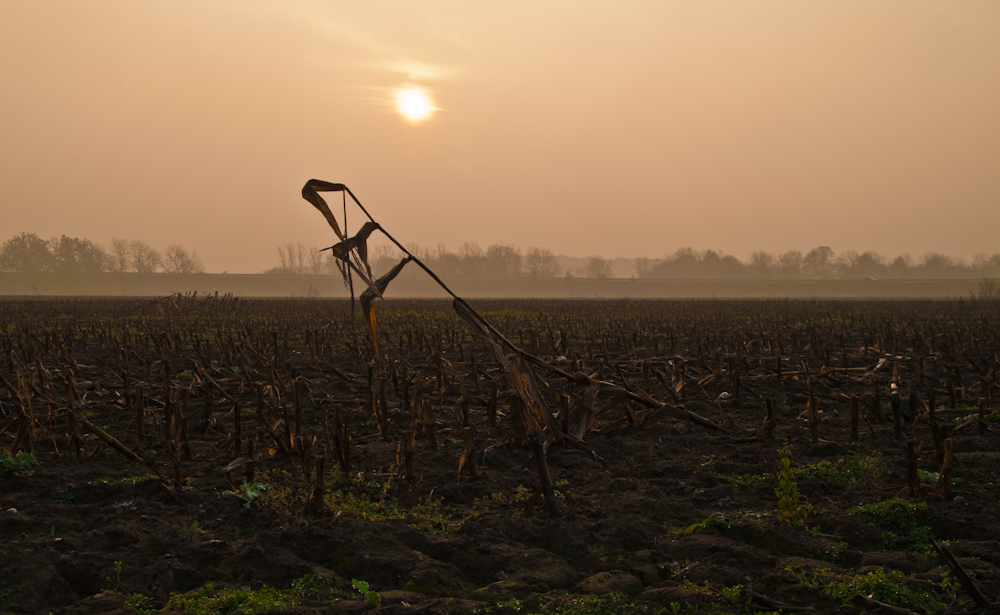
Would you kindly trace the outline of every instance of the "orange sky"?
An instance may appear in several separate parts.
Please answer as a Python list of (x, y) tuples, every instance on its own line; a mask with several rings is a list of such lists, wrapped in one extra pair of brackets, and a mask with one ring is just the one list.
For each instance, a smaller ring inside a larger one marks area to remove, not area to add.
[[(175, 242), (200, 251), (210, 271), (255, 272), (277, 264), (277, 245), (291, 240), (324, 247), (335, 240), (320, 215), (298, 195), (309, 177), (347, 183), (383, 226), (403, 242), (456, 247), (464, 241), (540, 246), (570, 255), (661, 256), (683, 246), (720, 249), (743, 258), (757, 248), (775, 252), (829, 245), (836, 251), (872, 249), (890, 255), (935, 250), (963, 258), (1000, 249), (1000, 2), (699, 0), (520, 2), (138, 1), (4, 0), (0, 7), (0, 242), (21, 231), (107, 240), (113, 236), (145, 239), (159, 248)], [(437, 109), (427, 120), (410, 123), (396, 111), (395, 93), (408, 85), (425, 88)], [(348, 213), (353, 230), (361, 223), (358, 213)]]

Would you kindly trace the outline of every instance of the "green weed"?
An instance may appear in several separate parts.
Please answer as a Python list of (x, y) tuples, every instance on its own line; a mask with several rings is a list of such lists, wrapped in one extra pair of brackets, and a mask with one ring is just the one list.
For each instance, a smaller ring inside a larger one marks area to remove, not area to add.
[[(917, 609), (929, 615), (947, 612), (947, 606), (928, 591), (910, 589), (906, 582), (913, 580), (896, 569), (880, 570), (857, 575), (839, 574), (825, 568), (806, 569), (789, 565), (784, 568), (784, 572), (792, 577), (798, 582), (818, 590), (845, 604), (857, 596), (868, 596), (874, 599), (891, 605)], [(957, 590), (947, 574), (943, 574), (941, 583), (937, 584), (947, 595), (957, 594)]]
[(455, 533), (462, 522), (456, 519), (456, 514), (453, 508), (445, 505), (441, 499), (436, 500), (428, 498), (418, 501), (409, 512), (410, 526), (431, 533)]
[(6, 600), (13, 595), (25, 589), (26, 585), (23, 583), (12, 587), (0, 587), (0, 603)]
[(856, 596), (869, 596), (878, 601), (897, 606), (917, 609), (929, 615), (947, 612), (947, 606), (927, 591), (911, 589), (906, 583), (906, 578), (902, 572), (897, 570), (878, 570), (869, 573), (844, 577), (827, 585), (825, 591), (834, 598), (844, 603)]
[(352, 586), (362, 594), (366, 603), (376, 607), (381, 604), (381, 597), (378, 592), (371, 591), (367, 582), (355, 579), (352, 579)]
[(766, 482), (772, 478), (772, 474), (768, 473), (752, 474), (748, 474), (738, 475), (718, 475), (718, 478), (726, 481), (735, 487), (755, 487)]
[(683, 532), (684, 536), (696, 533), (712, 527), (716, 528), (724, 535), (728, 535), (730, 528), (730, 524), (725, 518), (721, 516), (712, 516), (705, 519), (700, 522), (689, 525)]
[(560, 604), (543, 604), (540, 613), (559, 615), (620, 615), (643, 614), (662, 612), (659, 608), (651, 609), (643, 605), (638, 605), (631, 602), (622, 595), (613, 593), (606, 596), (589, 595), (574, 597)]
[(127, 609), (133, 609), (141, 615), (145, 615), (157, 612), (153, 607), (152, 598), (140, 593), (131, 593), (126, 599), (123, 606)]
[(37, 465), (37, 460), (33, 454), (28, 453), (21, 451), (15, 454), (5, 449), (0, 449), (0, 464), (5, 470), (13, 473), (19, 476), (27, 476), (33, 474), (32, 467)]
[(264, 490), (270, 486), (268, 484), (259, 482), (249, 483), (244, 483), (240, 485), (240, 492), (229, 490), (224, 491), (222, 495), (231, 495), (239, 498), (244, 501), (244, 508), (250, 508), (251, 504), (259, 498)]
[(844, 487), (852, 486), (857, 487), (870, 487), (880, 485), (888, 471), (881, 453), (875, 453), (870, 455), (855, 455), (849, 459), (840, 458), (836, 462), (824, 461), (806, 465), (795, 471), (796, 475), (819, 479), (835, 486)]
[(812, 511), (811, 505), (800, 502), (797, 486), (794, 476), (793, 463), (790, 447), (786, 446), (778, 451), (780, 456), (780, 466), (778, 474), (778, 485), (774, 491), (777, 498), (777, 507), (778, 517), (780, 521), (794, 525), (804, 526), (807, 517)]
[(137, 510), (137, 507), (135, 503), (131, 501), (123, 501), (115, 504), (115, 512), (119, 514), (123, 513)]
[(329, 589), (331, 588), (328, 583), (322, 579), (311, 574), (307, 574), (292, 581), (290, 589), (290, 593), (303, 598), (316, 598)]
[(196, 615), (229, 615), (239, 610), (245, 615), (266, 615), (282, 608), (296, 605), (297, 601), (293, 598), (282, 594), (279, 590), (265, 585), (256, 590), (223, 588), (217, 590), (212, 582), (200, 588), (186, 593), (173, 592), (163, 610), (164, 612), (179, 611)]
[(324, 500), (331, 509), (370, 521), (375, 520), (400, 519), (404, 517), (395, 504), (388, 504), (383, 500), (373, 500), (365, 494), (356, 495), (349, 491), (332, 491), (326, 495)]
[(848, 514), (864, 514), (868, 516), (868, 523), (882, 530), (883, 548), (896, 538), (912, 541), (912, 546), (921, 551), (928, 551), (933, 548), (931, 543), (934, 539), (933, 525), (926, 515), (927, 504), (923, 502), (898, 498), (893, 498), (850, 508)]

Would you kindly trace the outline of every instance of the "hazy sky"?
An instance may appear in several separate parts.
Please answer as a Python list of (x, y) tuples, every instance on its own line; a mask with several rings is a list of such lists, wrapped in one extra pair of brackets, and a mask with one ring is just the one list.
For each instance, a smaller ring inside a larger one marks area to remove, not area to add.
[[(506, 242), (580, 256), (662, 256), (684, 246), (719, 249), (743, 258), (759, 248), (774, 252), (828, 245), (836, 251), (873, 249), (888, 255), (936, 250), (960, 257), (1000, 251), (1000, 1), (888, 0), (508, 1), (226, 1), (2, 0), (0, 12), (0, 241), (24, 230), (46, 237), (64, 234), (104, 241), (112, 237), (141, 238), (160, 248), (176, 242), (199, 251), (211, 271), (255, 272), (277, 264), (277, 245), (291, 240), (324, 247), (335, 240), (322, 218), (298, 193), (309, 177), (347, 183), (382, 225), (403, 242), (423, 245)], [(407, 120), (396, 107), (398, 90), (423, 87), (434, 111), (422, 121)], [(351, 230), (363, 220), (348, 212)]]

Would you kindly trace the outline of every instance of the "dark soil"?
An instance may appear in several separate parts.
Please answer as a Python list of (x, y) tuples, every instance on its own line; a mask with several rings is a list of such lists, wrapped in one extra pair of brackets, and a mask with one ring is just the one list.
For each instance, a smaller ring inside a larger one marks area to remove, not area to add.
[[(379, 305), (381, 364), (374, 364), (367, 331), (345, 301), (250, 301), (219, 297), (176, 297), (153, 300), (0, 300), (0, 454), (10, 461), (0, 473), (0, 613), (270, 612), (281, 613), (748, 613), (809, 608), (818, 613), (862, 613), (872, 608), (866, 597), (920, 612), (963, 613), (978, 606), (934, 544), (944, 545), (991, 604), (1000, 600), (1000, 442), (995, 424), (1000, 312), (995, 304), (955, 302), (478, 301), (473, 304), (518, 346), (571, 373), (581, 373), (670, 404), (657, 414), (636, 402), (601, 394), (593, 407), (600, 414), (579, 445), (553, 431), (521, 438), (512, 423), (516, 401), (496, 358), (444, 302), (387, 300)], [(586, 392), (536, 368), (542, 394), (564, 426)], [(547, 500), (531, 441), (542, 442), (554, 489)], [(349, 469), (337, 454), (336, 408), (350, 433)], [(231, 492), (247, 480), (267, 485), (249, 505)], [(915, 485), (907, 475), (906, 442), (912, 442), (920, 475)], [(275, 597), (255, 611), (235, 590)], [(433, 428), (411, 410), (418, 393), (433, 416)], [(354, 580), (380, 595), (380, 606), (366, 603)], [(413, 433), (413, 474), (407, 477), (405, 440)], [(851, 397), (858, 401), (858, 436), (851, 438)], [(779, 502), (782, 449), (787, 447), (784, 499)], [(718, 425), (717, 429), (688, 420), (680, 406)], [(38, 465), (17, 464), (16, 451), (32, 451)], [(465, 436), (471, 436), (478, 475), (474, 480)], [(139, 384), (145, 409), (141, 434), (136, 409)], [(468, 428), (461, 419), (463, 387), (468, 395)], [(773, 435), (765, 424), (766, 403), (773, 403)], [(926, 412), (929, 394), (935, 396), (933, 422)], [(95, 432), (116, 438), (119, 451)]]

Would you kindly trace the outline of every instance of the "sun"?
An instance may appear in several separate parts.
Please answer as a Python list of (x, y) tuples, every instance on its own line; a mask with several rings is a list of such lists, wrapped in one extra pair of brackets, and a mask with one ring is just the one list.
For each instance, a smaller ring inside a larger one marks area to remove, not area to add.
[(423, 89), (411, 87), (398, 91), (396, 98), (397, 109), (402, 115), (411, 121), (418, 121), (423, 120), (430, 116), (434, 108), (427, 94)]

